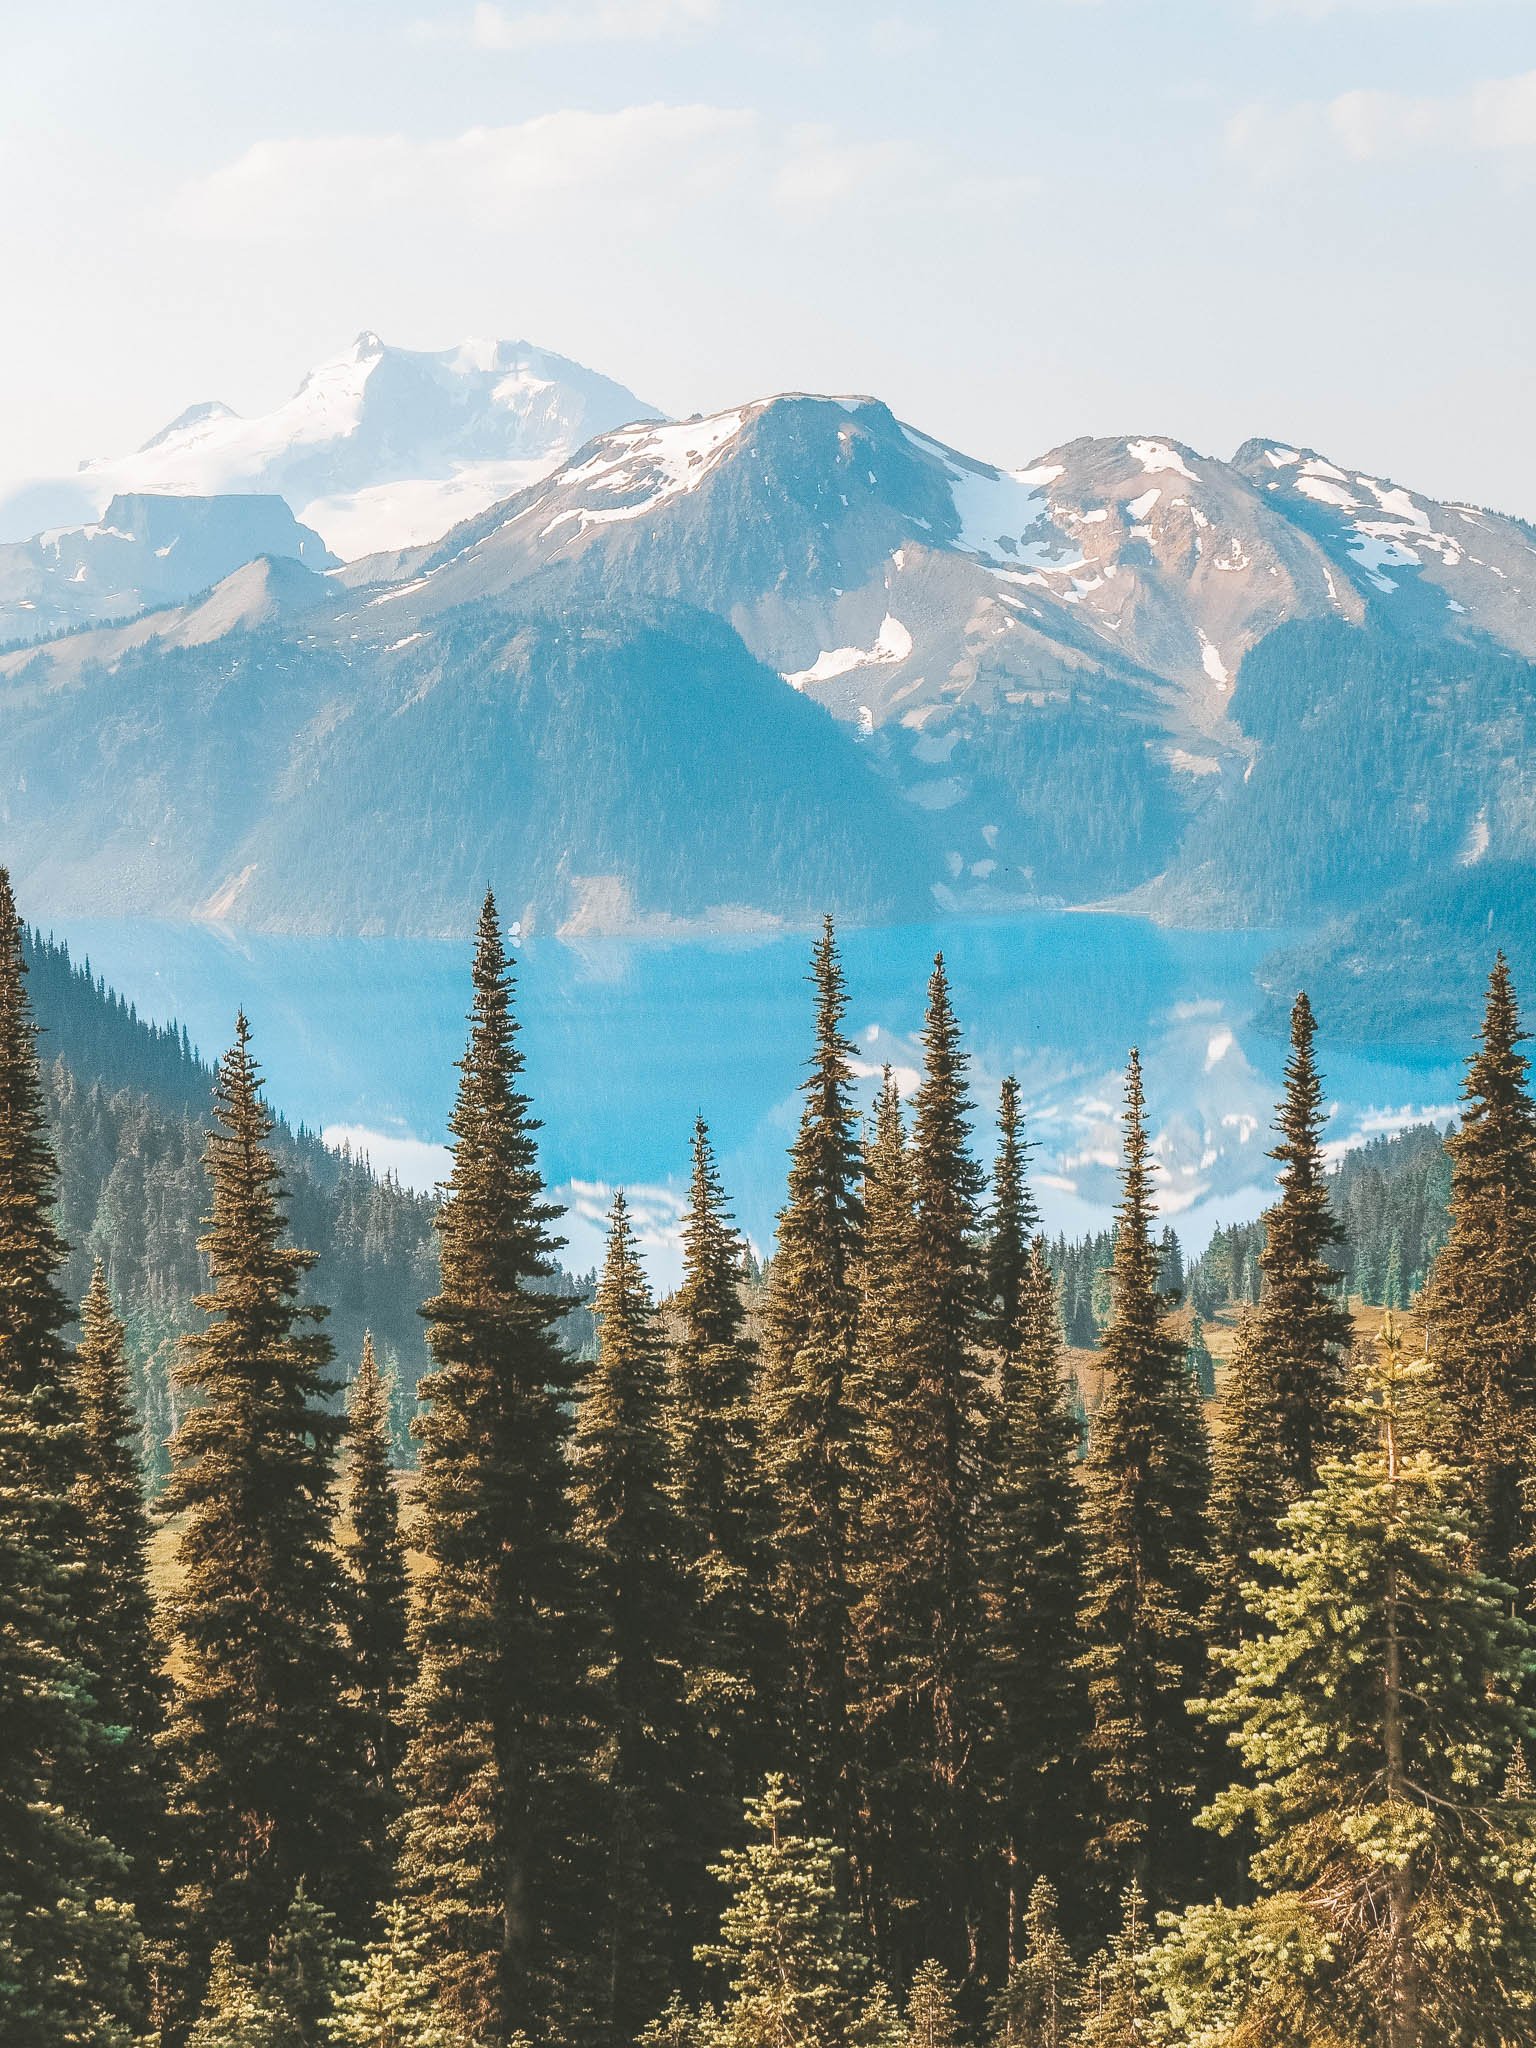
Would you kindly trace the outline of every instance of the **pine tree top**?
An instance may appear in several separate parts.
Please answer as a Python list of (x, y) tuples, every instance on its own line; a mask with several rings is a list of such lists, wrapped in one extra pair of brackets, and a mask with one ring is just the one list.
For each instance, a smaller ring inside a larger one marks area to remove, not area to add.
[[(469, 1043), (459, 1065), (460, 1083), (449, 1123), (453, 1162), (438, 1219), (444, 1267), (444, 1296), (454, 1292), (457, 1262), (472, 1255), (475, 1269), (463, 1283), (516, 1290), (529, 1280), (550, 1278), (555, 1272), (554, 1255), (563, 1241), (548, 1230), (560, 1210), (546, 1200), (534, 1139), (540, 1125), (520, 1084), (524, 1063), (514, 1006), (515, 963), (504, 946), (493, 892), (488, 889), (478, 921), (473, 962)], [(550, 1295), (544, 1321), (553, 1321), (564, 1309), (560, 1297)]]
[(848, 1283), (862, 1217), (857, 1181), (859, 1158), (857, 1118), (853, 1100), (853, 1063), (858, 1049), (842, 1033), (848, 998), (831, 919), (827, 917), (813, 954), (811, 978), (816, 991), (815, 1042), (802, 1092), (801, 1122), (791, 1151), (786, 1204), (780, 1215), (768, 1310), (770, 1324), (797, 1325), (808, 1309), (798, 1275), (807, 1265), (818, 1272), (817, 1294), (829, 1297), (817, 1306), (837, 1316), (848, 1309), (841, 1296)]
[(988, 1306), (984, 1330), (987, 1340), (1003, 1354), (1016, 1351), (1023, 1340), (1023, 1300), (1032, 1241), (1039, 1229), (1039, 1217), (1025, 1172), (1030, 1145), (1024, 1137), (1018, 1080), (1009, 1075), (1000, 1085), (998, 1121), (999, 1140), (992, 1180), (992, 1198), (986, 1226), (985, 1281)]
[(85, 1450), (85, 1467), (95, 1486), (110, 1489), (115, 1521), (120, 1514), (130, 1527), (143, 1520), (137, 1453), (139, 1430), (129, 1379), (123, 1328), (112, 1303), (103, 1262), (97, 1258), (80, 1313), (81, 1338), (76, 1350), (76, 1378)]
[(291, 1466), (315, 1509), (328, 1499), (332, 1456), (346, 1425), (327, 1404), (338, 1387), (330, 1376), (331, 1346), (316, 1327), (327, 1311), (299, 1299), (305, 1278), (317, 1255), (287, 1242), (286, 1183), (269, 1143), (276, 1124), (263, 1098), (248, 1019), (240, 1012), (233, 1044), (220, 1062), (215, 1087), (215, 1121), (204, 1154), (213, 1202), (199, 1248), (206, 1257), (212, 1286), (194, 1299), (208, 1325), (185, 1339), (175, 1373), (177, 1385), (201, 1398), (185, 1414), (173, 1441), (173, 1471), (160, 1505), (165, 1514), (203, 1505), (219, 1520), (234, 1506), (229, 1489), (252, 1482), (247, 1457), (259, 1468)]
[(671, 1305), (685, 1327), (687, 1345), (703, 1350), (739, 1344), (746, 1317), (740, 1291), (743, 1243), (732, 1218), (713, 1153), (708, 1125), (702, 1115), (696, 1118), (692, 1140), (689, 1200), (682, 1227), (683, 1279)]
[[(599, 1450), (637, 1429), (657, 1433), (664, 1382), (663, 1352), (651, 1289), (641, 1261), (623, 1190), (613, 1196), (605, 1258), (592, 1308), (598, 1324), (598, 1357), (587, 1375), (576, 1425), (577, 1466), (588, 1464)], [(659, 1457), (660, 1434), (655, 1439)]]
[(389, 1414), (387, 1389), (378, 1361), (371, 1329), (364, 1332), (358, 1370), (352, 1382), (349, 1397), (349, 1435), (355, 1447), (388, 1445)]
[(1167, 1384), (1170, 1358), (1181, 1357), (1183, 1348), (1171, 1334), (1158, 1286), (1160, 1258), (1151, 1233), (1154, 1208), (1150, 1146), (1145, 1123), (1145, 1106), (1139, 1054), (1131, 1050), (1126, 1074), (1121, 1201), (1117, 1208), (1110, 1267), (1111, 1314), (1102, 1339), (1103, 1362), (1112, 1376), (1106, 1409), (1162, 1392)]

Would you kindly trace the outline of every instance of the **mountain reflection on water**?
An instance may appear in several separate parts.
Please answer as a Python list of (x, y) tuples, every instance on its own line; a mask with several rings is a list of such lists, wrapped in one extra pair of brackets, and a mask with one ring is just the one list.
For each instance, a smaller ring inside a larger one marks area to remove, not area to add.
[[(1033, 1181), (1048, 1229), (1077, 1233), (1107, 1222), (1116, 1197), (1122, 1067), (1131, 1044), (1141, 1049), (1164, 1215), (1196, 1249), (1214, 1224), (1257, 1214), (1272, 1186), (1270, 1125), (1286, 1047), (1252, 1027), (1260, 996), (1252, 975), (1274, 935), (1168, 931), (1134, 918), (1037, 912), (1017, 917), (850, 930), (839, 939), (850, 993), (847, 1026), (867, 1088), (889, 1062), (906, 1092), (916, 1083), (926, 985), (935, 952), (942, 947), (972, 1060), (979, 1156), (990, 1160), (996, 1083), (1013, 1072), (1027, 1104)], [(613, 1186), (626, 1185), (661, 1282), (676, 1274), (675, 1230), (695, 1113), (708, 1117), (739, 1218), (760, 1248), (770, 1243), (810, 1031), (808, 935), (751, 939), (515, 941), (527, 1086), (537, 1109), (543, 1170), (568, 1205), (569, 1261), (590, 1265)], [(468, 999), (469, 942), (275, 937), (144, 921), (65, 921), (54, 932), (148, 1018), (182, 1022), (205, 1055), (217, 1056), (244, 1004), (273, 1102), (288, 1118), (367, 1150), (376, 1165), (424, 1187), (439, 1177)], [(1331, 1045), (1322, 1014), (1319, 1046), (1335, 1147), (1453, 1111), (1465, 1048)]]

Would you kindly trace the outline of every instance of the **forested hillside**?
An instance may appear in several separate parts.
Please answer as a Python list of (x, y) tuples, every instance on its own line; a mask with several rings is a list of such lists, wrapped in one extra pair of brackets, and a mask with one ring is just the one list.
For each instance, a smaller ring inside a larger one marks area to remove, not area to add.
[[(0, 882), (0, 1689), (0, 1791), (51, 1823), (6, 1834), (0, 1945), (8, 2038), (55, 2048), (1047, 2048), (1520, 2047), (1536, 2024), (1536, 1637), (1531, 1624), (1536, 1517), (1536, 1120), (1512, 980), (1496, 963), (1458, 1132), (1411, 1131), (1325, 1171), (1315, 1017), (1299, 996), (1276, 1126), (1277, 1194), (1260, 1231), (1226, 1231), (1188, 1273), (1174, 1232), (1160, 1228), (1138, 1055), (1126, 1069), (1122, 1198), (1093, 1296), (1096, 1394), (1084, 1414), (1065, 1357), (1059, 1289), (1031, 1195), (1018, 1087), (1004, 1083), (990, 1141), (942, 957), (933, 966), (917, 1086), (857, 1115), (846, 983), (830, 923), (815, 949), (813, 1040), (773, 1261), (751, 1270), (700, 1118), (684, 1225), (684, 1284), (661, 1313), (616, 1195), (586, 1365), (562, 1341), (555, 1211), (540, 1180), (508, 958), (493, 901), (481, 913), (419, 1394), (417, 1478), (396, 1490), (384, 1375), (362, 1343), (352, 1386), (308, 1304), (350, 1273), (367, 1284), (386, 1220), (428, 1217), (342, 1163), (301, 1191), (310, 1142), (274, 1124), (244, 1022), (218, 1069), (200, 1170), (190, 1167), (197, 1063), (46, 952), (36, 972), (119, 1085), (82, 1091), (61, 1059), (45, 1091), (9, 887)], [(130, 1363), (106, 1260), (77, 1315), (55, 1178), (105, 1166), (91, 1229), (145, 1290), (194, 1284), (175, 1215), (207, 1215), (200, 1302), (187, 1305), (153, 1583)], [(1350, 1278), (1422, 1306), (1375, 1315), (1367, 1344), (1348, 1309)], [(1173, 1294), (1223, 1316), (1223, 1372)], [(177, 1117), (187, 1137), (161, 1181), (140, 1165)], [(133, 1074), (173, 1098), (137, 1126)]]
[[(1529, 755), (1534, 672), (1530, 660), (1496, 646), (1379, 630), (1369, 633), (1333, 620), (1286, 623), (1257, 645), (1244, 660), (1231, 699), (1231, 716), (1255, 745), (1251, 770), (1229, 798), (1200, 815), (1181, 849), (1169, 887), (1171, 908), (1202, 908), (1258, 926), (1356, 909), (1392, 895), (1443, 896), (1486, 861), (1491, 871), (1530, 860), (1533, 844), (1523, 765)], [(1463, 929), (1468, 946), (1488, 948), (1491, 926), (1484, 920)], [(1491, 929), (1495, 942), (1503, 938), (1502, 913)], [(1410, 955), (1408, 999), (1415, 999)]]
[[(1369, 1306), (1405, 1309), (1418, 1294), (1449, 1229), (1450, 1165), (1442, 1131), (1426, 1124), (1372, 1140), (1349, 1151), (1327, 1177), (1328, 1200), (1344, 1225), (1343, 1237), (1329, 1248), (1328, 1259), (1345, 1293)], [(1260, 1220), (1216, 1228), (1206, 1246), (1191, 1260), (1174, 1227), (1165, 1227), (1158, 1240), (1160, 1286), (1172, 1301), (1184, 1300), (1203, 1318), (1258, 1303), (1266, 1229)], [(1067, 1343), (1080, 1348), (1095, 1348), (1113, 1310), (1110, 1279), (1116, 1233), (1107, 1229), (1080, 1240), (1055, 1239), (1047, 1247)]]
[[(28, 939), (29, 989), (41, 1029), (42, 1080), (59, 1175), (58, 1221), (70, 1249), (60, 1280), (71, 1303), (83, 1299), (95, 1259), (101, 1259), (127, 1333), (147, 1467), (158, 1482), (168, 1469), (166, 1445), (177, 1414), (169, 1377), (179, 1336), (197, 1322), (192, 1298), (206, 1283), (206, 1263), (196, 1248), (208, 1202), (202, 1160), (212, 1115), (214, 1076), (178, 1032), (147, 1024), (59, 947), (34, 934)], [(394, 1437), (403, 1454), (425, 1351), (419, 1307), (435, 1285), (434, 1203), (326, 1149), (313, 1135), (279, 1124), (272, 1139), (290, 1188), (290, 1212), (296, 1239), (320, 1255), (308, 1286), (330, 1309), (328, 1331), (349, 1376), (369, 1328), (395, 1389)]]

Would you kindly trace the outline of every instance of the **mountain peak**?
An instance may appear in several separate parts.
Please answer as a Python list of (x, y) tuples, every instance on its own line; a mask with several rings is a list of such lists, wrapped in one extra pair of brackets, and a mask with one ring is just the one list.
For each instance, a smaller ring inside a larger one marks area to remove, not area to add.
[[(223, 401), (214, 400), (197, 403), (187, 408), (165, 427), (143, 444), (138, 452), (143, 455), (177, 437), (209, 423), (238, 419), (239, 415)], [(88, 462), (81, 465), (82, 469), (89, 469), (92, 465)]]
[(442, 351), (416, 350), (389, 345), (373, 330), (362, 330), (346, 350), (313, 366), (293, 394), (269, 412), (244, 418), (219, 401), (189, 407), (132, 454), (87, 461), (75, 477), (30, 485), (17, 499), (44, 508), (44, 518), (15, 529), (17, 540), (40, 525), (96, 518), (117, 492), (199, 496), (254, 492), (281, 495), (338, 555), (351, 556), (428, 541), (559, 466), (588, 440), (624, 423), (660, 416), (627, 388), (571, 360), (522, 340), (470, 338)]

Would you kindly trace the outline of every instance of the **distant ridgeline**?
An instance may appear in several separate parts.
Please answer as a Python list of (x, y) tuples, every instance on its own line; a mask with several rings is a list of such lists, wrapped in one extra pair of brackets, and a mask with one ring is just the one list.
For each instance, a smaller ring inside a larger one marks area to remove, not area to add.
[[(167, 1470), (166, 1443), (175, 1418), (170, 1376), (178, 1338), (202, 1322), (192, 1302), (207, 1280), (196, 1246), (209, 1200), (201, 1157), (210, 1120), (214, 1076), (180, 1029), (148, 1023), (57, 944), (33, 932), (28, 936), (29, 992), (41, 1030), (40, 1056), (60, 1177), (59, 1222), (72, 1251), (64, 1283), (71, 1300), (82, 1298), (98, 1255), (127, 1327), (143, 1421), (146, 1465), (157, 1482)], [(351, 1379), (368, 1329), (394, 1381), (393, 1422), (398, 1453), (408, 1456), (416, 1385), (428, 1362), (420, 1306), (438, 1287), (433, 1201), (324, 1146), (314, 1134), (280, 1123), (273, 1142), (287, 1174), (292, 1241), (319, 1254), (307, 1291), (331, 1310), (325, 1328), (336, 1350), (338, 1379)], [(567, 1324), (567, 1339), (580, 1346), (591, 1333), (583, 1310)]]
[[(1327, 1180), (1332, 1208), (1347, 1236), (1333, 1251), (1333, 1265), (1347, 1277), (1347, 1292), (1371, 1306), (1406, 1308), (1423, 1285), (1432, 1260), (1447, 1237), (1450, 1166), (1441, 1131), (1428, 1123), (1376, 1139), (1348, 1153)], [(1201, 1317), (1258, 1301), (1265, 1232), (1261, 1219), (1216, 1229), (1207, 1248), (1186, 1267), (1184, 1248), (1171, 1226), (1162, 1233), (1160, 1283), (1165, 1291), (1182, 1296)], [(1072, 1242), (1060, 1237), (1047, 1247), (1060, 1296), (1066, 1342), (1080, 1349), (1095, 1349), (1109, 1313), (1109, 1271), (1115, 1235), (1108, 1229)]]

